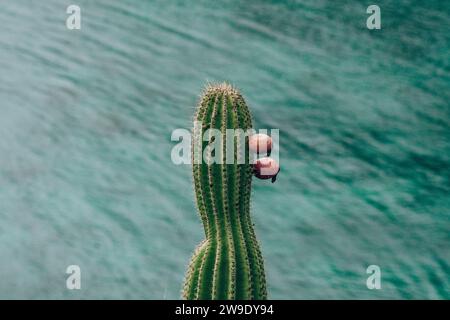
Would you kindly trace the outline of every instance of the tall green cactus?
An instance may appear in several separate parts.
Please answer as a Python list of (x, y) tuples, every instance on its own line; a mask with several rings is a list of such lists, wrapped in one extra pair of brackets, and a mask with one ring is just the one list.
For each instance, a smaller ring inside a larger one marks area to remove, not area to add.
[(245, 139), (245, 163), (240, 165), (237, 159), (241, 156), (239, 138), (234, 139), (234, 164), (226, 164), (226, 129), (241, 129), (246, 130), (252, 128), (252, 122), (249, 110), (239, 91), (226, 83), (210, 86), (204, 92), (196, 112), (195, 121), (202, 122), (202, 127), (194, 135), (192, 152), (196, 151), (201, 154), (211, 141), (203, 141), (198, 145), (194, 142), (202, 138), (207, 129), (220, 129), (222, 136), (220, 148), (216, 148), (215, 153), (219, 152), (223, 164), (207, 164), (204, 160), (197, 164), (193, 160), (193, 173), (197, 207), (204, 227), (206, 238), (197, 247), (192, 257), (187, 272), (183, 292), (183, 299), (266, 299), (267, 295), (263, 261), (250, 216), (250, 202), (252, 171), (248, 147), (248, 136)]

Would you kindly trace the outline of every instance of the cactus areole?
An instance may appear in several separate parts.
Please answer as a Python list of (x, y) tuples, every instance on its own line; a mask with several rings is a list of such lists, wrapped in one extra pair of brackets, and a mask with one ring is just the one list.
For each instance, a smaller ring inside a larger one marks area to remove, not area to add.
[[(205, 161), (199, 164), (193, 163), (194, 186), (197, 206), (204, 228), (206, 238), (198, 245), (191, 259), (187, 272), (182, 294), (184, 299), (267, 299), (267, 293), (263, 261), (250, 216), (250, 201), (253, 170), (249, 160), (248, 137), (245, 137), (245, 163), (236, 161), (232, 164), (219, 164), (215, 163), (209, 164)], [(195, 120), (203, 123), (200, 131), (194, 134), (193, 142), (199, 137), (203, 137), (204, 132), (209, 129), (219, 129), (225, 135), (225, 129), (241, 129), (246, 130), (252, 128), (252, 122), (250, 112), (242, 96), (238, 90), (227, 84), (220, 84), (207, 86), (196, 111)], [(227, 140), (223, 137), (220, 150), (214, 150), (225, 158)], [(239, 143), (240, 139), (236, 138), (234, 145), (234, 156), (236, 160), (240, 149)], [(198, 146), (193, 143), (193, 150), (201, 146), (203, 151), (211, 141), (204, 141)]]

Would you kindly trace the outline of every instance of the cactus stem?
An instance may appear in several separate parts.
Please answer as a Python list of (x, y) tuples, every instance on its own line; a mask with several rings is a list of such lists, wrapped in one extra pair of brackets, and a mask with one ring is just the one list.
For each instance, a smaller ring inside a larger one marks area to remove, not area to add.
[[(227, 151), (226, 139), (227, 129), (251, 129), (252, 122), (249, 110), (241, 94), (228, 84), (208, 85), (203, 93), (195, 117), (195, 121), (202, 121), (202, 126), (199, 133), (195, 135), (193, 140), (201, 139), (207, 129), (219, 129), (221, 133), (221, 145), (214, 152), (214, 157), (222, 159), (221, 164), (204, 161), (197, 163), (193, 162), (193, 173), (197, 207), (203, 224), (206, 238), (197, 246), (187, 270), (183, 293), (183, 299), (267, 299), (263, 261), (250, 216), (250, 203), (252, 170), (249, 158), (248, 137), (245, 137), (245, 155), (240, 155), (240, 132), (234, 138), (233, 164), (226, 161)], [(196, 149), (195, 152), (202, 152), (212, 141), (213, 137), (211, 130), (208, 139), (198, 144), (193, 141), (193, 151), (201, 145), (201, 150)], [(238, 163), (237, 158), (245, 156), (245, 164)]]

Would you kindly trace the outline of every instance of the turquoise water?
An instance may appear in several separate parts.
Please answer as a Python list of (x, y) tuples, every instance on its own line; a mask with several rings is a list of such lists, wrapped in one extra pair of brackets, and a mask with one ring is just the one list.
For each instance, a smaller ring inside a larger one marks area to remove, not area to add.
[[(199, 92), (207, 81), (228, 80), (240, 88), (252, 109), (256, 128), (280, 128), (280, 174), (276, 184), (254, 180), (252, 214), (266, 263), (269, 294), (271, 299), (450, 299), (450, 3), (445, 1), (376, 1), (381, 8), (382, 29), (369, 31), (365, 26), (367, 1), (301, 1), (94, 1), (2, 1), (0, 38), (0, 298), (64, 299), (178, 299), (185, 269), (195, 245), (203, 238), (201, 223), (195, 211), (190, 166), (175, 166), (170, 159), (172, 129), (190, 127)], [(65, 28), (66, 7), (74, 2), (81, 7), (82, 29), (70, 31)], [(81, 290), (66, 290), (66, 268), (73, 263), (82, 267)], [(381, 268), (381, 290), (368, 290), (366, 268), (373, 263)]]

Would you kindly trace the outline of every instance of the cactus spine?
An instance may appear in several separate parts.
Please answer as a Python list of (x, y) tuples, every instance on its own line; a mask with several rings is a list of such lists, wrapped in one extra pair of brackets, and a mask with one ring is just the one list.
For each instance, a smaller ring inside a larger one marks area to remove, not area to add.
[(187, 272), (183, 292), (183, 299), (266, 299), (267, 295), (263, 261), (250, 216), (250, 204), (252, 168), (249, 162), (248, 137), (245, 137), (245, 164), (238, 164), (237, 160), (240, 155), (239, 135), (234, 141), (234, 164), (226, 164), (226, 129), (241, 129), (246, 130), (252, 128), (251, 116), (248, 107), (238, 90), (225, 83), (207, 87), (196, 110), (195, 121), (202, 121), (202, 127), (194, 134), (192, 151), (201, 147), (197, 152), (202, 153), (211, 141), (195, 142), (202, 138), (207, 129), (220, 129), (222, 136), (220, 148), (216, 148), (215, 153), (219, 152), (223, 164), (208, 164), (202, 159), (201, 163), (193, 163), (193, 173), (197, 207), (203, 224), (206, 237), (197, 247), (192, 257)]

